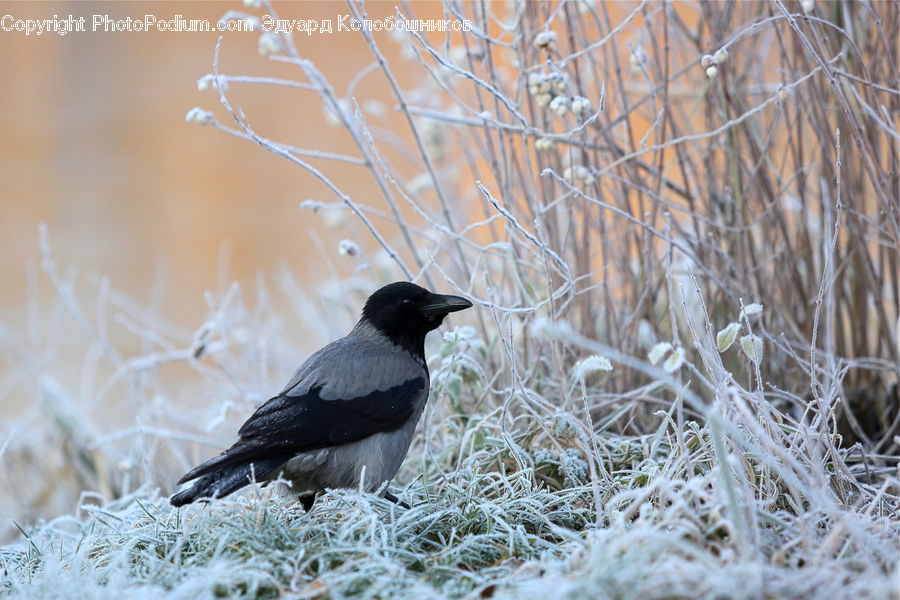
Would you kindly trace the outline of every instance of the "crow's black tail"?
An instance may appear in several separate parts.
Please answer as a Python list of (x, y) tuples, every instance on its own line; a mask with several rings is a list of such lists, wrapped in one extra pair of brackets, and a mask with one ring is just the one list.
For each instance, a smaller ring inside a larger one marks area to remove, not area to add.
[(222, 466), (219, 470), (201, 476), (191, 487), (180, 492), (171, 497), (170, 502), (176, 508), (203, 498), (216, 498), (225, 496), (256, 481), (263, 481), (274, 471), (286, 462), (284, 456), (270, 459), (257, 460), (243, 464)]

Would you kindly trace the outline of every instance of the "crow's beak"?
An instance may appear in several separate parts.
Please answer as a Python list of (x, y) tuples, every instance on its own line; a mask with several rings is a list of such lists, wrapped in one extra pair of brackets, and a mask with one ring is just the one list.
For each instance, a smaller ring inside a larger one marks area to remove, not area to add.
[(446, 295), (432, 294), (425, 305), (421, 307), (421, 312), (427, 316), (443, 316), (449, 313), (466, 309), (474, 306), (470, 301), (458, 296)]

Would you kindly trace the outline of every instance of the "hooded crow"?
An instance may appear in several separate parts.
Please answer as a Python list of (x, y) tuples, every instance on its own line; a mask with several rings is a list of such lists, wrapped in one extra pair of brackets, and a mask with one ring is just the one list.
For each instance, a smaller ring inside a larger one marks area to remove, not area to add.
[(178, 484), (196, 480), (193, 486), (172, 496), (171, 505), (181, 506), (203, 498), (223, 497), (255, 481), (266, 482), (281, 477), (291, 483), (292, 491), (309, 511), (318, 493), (327, 488), (359, 488), (375, 492), (393, 479), (406, 455), (429, 392), (429, 374), (424, 355), (425, 335), (439, 326), (447, 314), (471, 307), (472, 302), (457, 296), (436, 294), (409, 282), (395, 282), (378, 290), (367, 299), (361, 318), (348, 335), (329, 344), (306, 359), (280, 393), (260, 406), (238, 431), (239, 440), (223, 453), (186, 473)]

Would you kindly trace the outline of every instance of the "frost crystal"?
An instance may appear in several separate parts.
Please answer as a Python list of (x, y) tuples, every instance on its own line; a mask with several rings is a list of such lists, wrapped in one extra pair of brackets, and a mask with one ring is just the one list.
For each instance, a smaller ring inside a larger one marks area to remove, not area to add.
[(552, 151), (555, 147), (555, 143), (552, 139), (546, 138), (540, 138), (535, 141), (534, 147), (536, 151), (545, 152)]
[(529, 333), (536, 338), (543, 340), (556, 339), (565, 339), (570, 337), (573, 333), (572, 327), (567, 321), (561, 320), (554, 321), (546, 317), (537, 317), (531, 324), (529, 328)]
[(673, 347), (671, 343), (665, 342), (659, 342), (652, 347), (648, 354), (648, 359), (652, 365), (657, 365), (662, 359)]
[(202, 125), (207, 125), (212, 121), (213, 117), (211, 113), (202, 109), (195, 107), (188, 111), (185, 117), (185, 122), (191, 122)]
[(583, 380), (591, 373), (599, 371), (613, 371), (613, 366), (609, 359), (600, 355), (593, 355), (578, 362), (573, 369), (573, 375), (576, 380)]
[(678, 346), (670, 355), (663, 364), (662, 367), (664, 371), (671, 374), (675, 372), (681, 368), (685, 361), (685, 352), (683, 347)]
[(279, 53), (281, 50), (281, 44), (276, 34), (270, 32), (266, 32), (261, 35), (258, 42), (258, 51), (260, 55), (267, 56)]
[(581, 165), (575, 165), (577, 166), (570, 167), (565, 170), (563, 175), (565, 179), (571, 182), (580, 181), (588, 185), (592, 184), (595, 180), (593, 175), (588, 168)]
[(580, 115), (589, 112), (591, 107), (590, 101), (586, 98), (582, 97), (575, 97), (572, 102), (571, 107), (573, 113)]
[(344, 239), (339, 242), (338, 251), (341, 256), (357, 256), (359, 253), (359, 249), (358, 245), (354, 242), (350, 240)]
[(533, 44), (535, 48), (543, 49), (549, 52), (555, 49), (555, 45), (557, 40), (557, 34), (553, 31), (543, 31), (535, 36)]
[(559, 116), (564, 116), (569, 108), (568, 103), (568, 99), (563, 96), (556, 96), (550, 103), (549, 108)]
[(741, 318), (758, 314), (763, 311), (763, 305), (758, 303), (751, 303), (751, 304), (744, 306), (741, 312), (740, 316)]
[(643, 349), (650, 349), (656, 342), (656, 336), (651, 324), (646, 319), (642, 319), (639, 324), (638, 329), (638, 342)]

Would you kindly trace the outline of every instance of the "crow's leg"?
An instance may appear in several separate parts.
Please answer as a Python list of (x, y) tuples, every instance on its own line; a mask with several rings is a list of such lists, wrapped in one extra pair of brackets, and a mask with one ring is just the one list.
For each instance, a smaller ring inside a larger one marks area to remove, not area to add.
[(298, 499), (304, 508), (305, 512), (310, 512), (312, 508), (317, 497), (318, 496), (315, 493), (309, 494), (299, 496)]
[(388, 492), (385, 492), (384, 497), (387, 500), (396, 504), (403, 508), (408, 509), (412, 508), (407, 504), (399, 500), (396, 496)]

